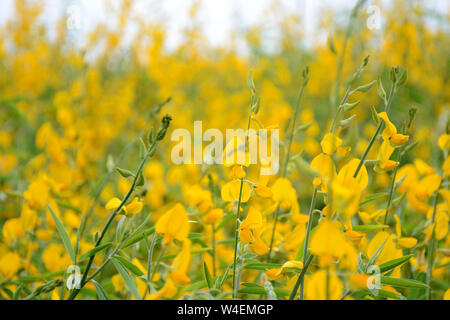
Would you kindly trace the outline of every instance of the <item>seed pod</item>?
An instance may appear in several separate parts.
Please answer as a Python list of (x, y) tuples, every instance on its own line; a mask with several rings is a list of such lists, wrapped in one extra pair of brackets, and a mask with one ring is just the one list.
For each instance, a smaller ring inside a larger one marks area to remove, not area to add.
[(406, 84), (408, 77), (408, 72), (406, 68), (405, 69), (402, 73), (397, 81), (397, 86), (401, 86), (405, 84)]
[(365, 85), (360, 86), (358, 87), (349, 94), (352, 94), (359, 91), (359, 92), (363, 92), (364, 93), (370, 90), (372, 86), (376, 83), (376, 80), (373, 80), (373, 81)]
[(156, 137), (157, 141), (161, 141), (165, 136), (167, 132), (167, 130), (170, 124), (171, 119), (172, 121), (172, 116), (168, 114), (164, 116), (161, 122), (161, 127), (160, 127)]
[(387, 103), (387, 97), (386, 92), (384, 88), (380, 77), (377, 82), (378, 93), (380, 97), (381, 98), (382, 98), (385, 103), (386, 105)]
[(143, 158), (144, 160), (147, 150), (147, 149), (143, 140), (141, 139), (143, 138), (139, 138), (140, 144), (140, 150), (139, 152), (141, 161)]
[(150, 146), (153, 142), (154, 138), (154, 130), (155, 129), (151, 128), (148, 133), (147, 140)]
[(359, 106), (360, 101), (357, 101), (353, 103), (346, 103), (340, 106), (340, 108), (341, 108), (345, 111), (350, 111), (354, 109), (358, 104)]
[(135, 173), (134, 175), (131, 171), (117, 167), (116, 169), (121, 176), (125, 178), (134, 177), (135, 177)]
[(136, 186), (143, 186), (145, 184), (145, 180), (142, 172), (141, 171), (138, 177), (136, 182)]

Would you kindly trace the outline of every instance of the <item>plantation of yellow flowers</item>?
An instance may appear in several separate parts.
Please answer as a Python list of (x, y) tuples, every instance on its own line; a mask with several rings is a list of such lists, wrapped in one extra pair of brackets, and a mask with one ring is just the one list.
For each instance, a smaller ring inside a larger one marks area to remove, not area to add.
[[(73, 44), (64, 19), (54, 27), (57, 35), (52, 38), (42, 22), (42, 6), (39, 2), (15, 0), (14, 14), (0, 31), (0, 299), (134, 299), (138, 300), (183, 299), (211, 299), (402, 300), (450, 299), (450, 193), (449, 189), (450, 165), (449, 50), (448, 15), (432, 14), (418, 2), (395, 1), (383, 10), (384, 23), (377, 32), (367, 27), (366, 1), (358, 1), (343, 24), (330, 9), (319, 28), (329, 35), (327, 42), (304, 46), (300, 18), (287, 12), (276, 11), (281, 36), (275, 51), (264, 47), (262, 24), (248, 28), (243, 37), (249, 52), (241, 53), (234, 37), (225, 47), (212, 47), (205, 39), (197, 22), (198, 3), (191, 9), (190, 19), (194, 22), (175, 49), (166, 48), (167, 31), (162, 24), (137, 19), (130, 14), (133, 1), (121, 1), (121, 11), (109, 17), (118, 21), (117, 26), (99, 25), (88, 37), (85, 49)], [(204, 128), (279, 131), (279, 171), (268, 176), (260, 173), (266, 162), (236, 164), (175, 164), (171, 159), (173, 129), (184, 128), (192, 132), (194, 121), (202, 120)], [(139, 26), (131, 45), (123, 48), (124, 31), (131, 20)], [(440, 22), (430, 27), (430, 18)]]

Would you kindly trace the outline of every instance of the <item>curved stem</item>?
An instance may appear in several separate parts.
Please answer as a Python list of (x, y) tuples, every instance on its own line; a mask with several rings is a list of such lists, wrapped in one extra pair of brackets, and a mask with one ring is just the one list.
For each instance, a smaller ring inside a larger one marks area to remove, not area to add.
[[(136, 186), (137, 181), (144, 166), (146, 161), (153, 152), (156, 147), (157, 140), (155, 140), (150, 147), (147, 152), (140, 164), (133, 180), (133, 182), (130, 188), (118, 207), (114, 211), (109, 217), (98, 239), (95, 244), (95, 248), (96, 247), (100, 246), (103, 239), (111, 224), (114, 219), (118, 214), (129, 199), (133, 192)], [(96, 254), (93, 254), (90, 258), (84, 272), (81, 280), (79, 289), (74, 289), (69, 296), (69, 300), (73, 300), (84, 286), (87, 282), (88, 274), (94, 260)]]

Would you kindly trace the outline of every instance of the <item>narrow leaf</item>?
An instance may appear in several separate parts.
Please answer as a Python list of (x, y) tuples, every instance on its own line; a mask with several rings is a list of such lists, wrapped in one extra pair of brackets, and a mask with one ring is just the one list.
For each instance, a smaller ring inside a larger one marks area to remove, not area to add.
[(207, 284), (209, 289), (213, 288), (213, 280), (210, 273), (208, 268), (206, 264), (206, 262), (204, 262), (204, 273)]
[(99, 301), (100, 300), (110, 300), (104, 289), (99, 283), (94, 280), (91, 280), (95, 286)]
[(400, 258), (394, 259), (384, 263), (379, 266), (380, 270), (382, 273), (390, 270), (404, 263), (410, 259), (413, 255), (412, 254)]
[(381, 276), (381, 283), (384, 284), (393, 286), (398, 287), (415, 288), (417, 288), (424, 289), (429, 287), (424, 283), (416, 280), (399, 278), (394, 278), (385, 276)]
[(144, 275), (144, 273), (135, 265), (132, 262), (125, 258), (121, 256), (117, 255), (115, 255), (114, 258), (115, 259), (119, 260), (123, 265), (123, 266), (134, 274), (139, 277), (140, 276)]
[(114, 257), (113, 256), (112, 261), (116, 269), (122, 277), (127, 287), (131, 293), (137, 300), (141, 300), (141, 297), (137, 289), (135, 281), (130, 275), (124, 266), (119, 260)]
[(73, 248), (68, 235), (61, 221), (57, 215), (55, 213), (49, 204), (47, 204), (56, 226), (58, 232), (67, 251), (70, 257), (72, 262), (75, 263), (75, 256)]
[(94, 248), (86, 252), (80, 256), (79, 261), (80, 262), (86, 260), (92, 256), (105, 249), (110, 247), (112, 244), (112, 242), (109, 242)]

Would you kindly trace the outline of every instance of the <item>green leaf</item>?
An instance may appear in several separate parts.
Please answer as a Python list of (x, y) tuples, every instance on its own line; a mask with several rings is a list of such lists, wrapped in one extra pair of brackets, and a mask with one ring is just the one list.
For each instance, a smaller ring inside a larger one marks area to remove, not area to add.
[(381, 276), (381, 283), (384, 284), (393, 286), (398, 287), (413, 288), (417, 288), (424, 289), (429, 287), (424, 283), (416, 280), (399, 278), (393, 278), (385, 276)]
[(81, 255), (78, 261), (81, 262), (87, 259), (101, 251), (105, 249), (110, 247), (112, 244), (112, 242), (109, 242), (94, 248), (88, 251)]
[(406, 300), (406, 299), (403, 295), (395, 293), (390, 291), (382, 290), (378, 290), (378, 295), (382, 297), (387, 298), (399, 300)]
[(68, 235), (60, 219), (59, 218), (55, 213), (49, 204), (47, 204), (54, 221), (56, 225), (57, 230), (68, 253), (70, 257), (72, 262), (75, 263), (75, 256), (73, 248)]
[(121, 249), (123, 249), (127, 248), (144, 239), (144, 237), (148, 236), (153, 233), (154, 233), (155, 229), (156, 228), (152, 227), (148, 229), (147, 229), (141, 233), (131, 237), (125, 241), (123, 245), (122, 244)]
[(94, 280), (91, 280), (95, 286), (99, 301), (100, 300), (110, 300), (104, 289), (99, 283)]
[(119, 260), (114, 257), (113, 256), (112, 261), (116, 269), (122, 277), (127, 287), (131, 293), (137, 300), (141, 300), (141, 297), (137, 289), (135, 281), (130, 275), (127, 270), (124, 266)]
[(246, 265), (245, 264), (244, 269), (259, 270), (265, 271), (266, 270), (274, 268), (281, 268), (282, 265), (280, 264), (268, 263), (250, 263)]
[[(242, 294), (250, 294), (263, 295), (267, 295), (267, 293), (264, 287), (260, 286), (253, 286), (251, 287), (246, 287), (239, 290), (238, 292)], [(290, 295), (290, 291), (286, 289), (276, 288), (274, 288), (274, 291), (278, 297), (285, 297)]]
[(139, 277), (144, 275), (144, 273), (135, 265), (132, 262), (125, 258), (121, 256), (117, 255), (115, 255), (114, 258), (121, 262), (126, 268), (127, 269), (137, 276)]
[(311, 121), (311, 122), (301, 125), (297, 127), (296, 132), (302, 132), (307, 130), (314, 122), (315, 121)]
[(355, 231), (360, 232), (364, 232), (380, 230), (390, 227), (387, 225), (359, 225), (357, 226), (352, 226), (352, 229)]
[(210, 273), (208, 268), (206, 264), (206, 262), (204, 262), (204, 271), (205, 279), (207, 283), (209, 289), (213, 288), (213, 280)]
[(360, 204), (358, 205), (362, 206), (366, 204), (384, 197), (388, 195), (387, 191), (382, 193), (378, 193), (367, 196), (364, 201), (360, 202)]
[(127, 217), (124, 214), (121, 219), (120, 219), (118, 224), (116, 228), (116, 232), (115, 235), (116, 241), (118, 241), (120, 240), (121, 232), (122, 234), (122, 229)]
[(331, 34), (328, 38), (328, 46), (331, 52), (336, 55), (337, 53), (336, 48), (332, 37)]
[(216, 232), (222, 228), (226, 225), (235, 217), (235, 213), (231, 213), (229, 214), (223, 218), (222, 222), (216, 227)]
[(379, 257), (388, 238), (386, 238), (377, 249), (373, 254), (369, 260), (367, 266), (368, 267), (374, 265), (377, 261)]
[(410, 259), (413, 255), (411, 254), (400, 258), (394, 259), (384, 263), (379, 266), (380, 270), (380, 272), (384, 273), (385, 272), (395, 268), (396, 267), (404, 263)]

